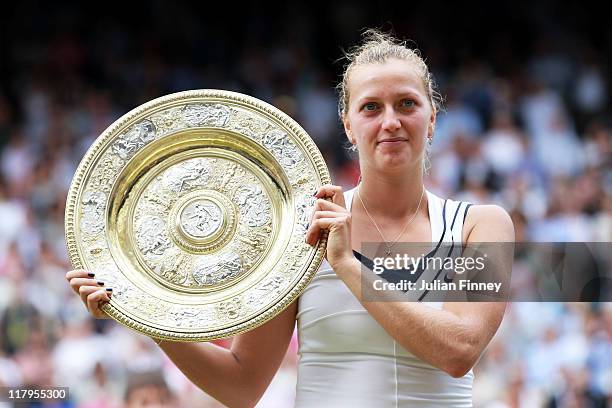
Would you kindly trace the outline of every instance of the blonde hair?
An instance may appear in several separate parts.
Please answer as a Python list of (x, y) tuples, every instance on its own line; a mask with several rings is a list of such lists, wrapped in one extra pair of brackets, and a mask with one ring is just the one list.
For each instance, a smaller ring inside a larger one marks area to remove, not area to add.
[(338, 112), (341, 118), (347, 111), (350, 97), (348, 89), (348, 81), (350, 73), (357, 67), (370, 64), (379, 63), (383, 63), (390, 59), (397, 59), (409, 62), (415, 69), (417, 73), (422, 80), (432, 109), (436, 112), (441, 108), (441, 99), (440, 95), (436, 90), (435, 84), (427, 66), (419, 51), (408, 47), (405, 41), (399, 41), (390, 34), (382, 32), (376, 29), (367, 29), (363, 34), (363, 43), (350, 49), (345, 53), (344, 57), (348, 62), (345, 66), (343, 73), (342, 79), (337, 86), (338, 98)]

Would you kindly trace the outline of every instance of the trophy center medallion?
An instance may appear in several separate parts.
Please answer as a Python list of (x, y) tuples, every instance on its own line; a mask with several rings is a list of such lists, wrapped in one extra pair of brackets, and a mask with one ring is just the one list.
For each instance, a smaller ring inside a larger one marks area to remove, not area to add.
[(210, 200), (204, 199), (198, 199), (190, 203), (181, 210), (179, 226), (183, 233), (195, 239), (204, 239), (214, 235), (221, 227), (223, 223), (223, 213), (221, 209), (217, 204)]
[(231, 201), (222, 193), (209, 189), (193, 191), (180, 198), (172, 207), (170, 211), (170, 219), (173, 226), (170, 231), (173, 241), (182, 249), (192, 253), (212, 253), (217, 251), (231, 240), (236, 228), (236, 215)]

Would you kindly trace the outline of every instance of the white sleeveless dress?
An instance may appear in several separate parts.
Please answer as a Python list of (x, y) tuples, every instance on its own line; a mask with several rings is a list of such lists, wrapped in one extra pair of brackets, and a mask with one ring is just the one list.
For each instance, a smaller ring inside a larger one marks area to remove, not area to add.
[[(299, 299), (297, 318), (299, 345), (299, 356), (296, 407), (472, 407), (473, 371), (460, 378), (454, 378), (443, 371), (419, 359), (399, 345), (369, 314), (325, 260), (316, 275)], [(440, 198), (428, 191), (428, 209), (431, 222), (432, 242), (461, 242), (463, 221), (469, 204)], [(345, 192), (345, 200), (349, 211), (355, 189)], [(442, 302), (424, 304), (441, 310)]]

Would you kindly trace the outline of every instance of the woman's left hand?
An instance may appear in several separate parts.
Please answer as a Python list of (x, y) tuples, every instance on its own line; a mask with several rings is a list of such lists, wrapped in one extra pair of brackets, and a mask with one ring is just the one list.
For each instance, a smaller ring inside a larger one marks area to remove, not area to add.
[[(334, 269), (340, 264), (350, 260), (354, 259), (351, 242), (351, 214), (346, 208), (343, 191), (340, 186), (330, 185), (324, 185), (319, 189), (315, 195), (317, 201), (309, 228), (306, 233), (306, 243), (315, 246), (321, 235), (321, 231), (325, 229), (329, 231), (327, 242), (327, 260)], [(331, 201), (325, 200), (331, 197)]]

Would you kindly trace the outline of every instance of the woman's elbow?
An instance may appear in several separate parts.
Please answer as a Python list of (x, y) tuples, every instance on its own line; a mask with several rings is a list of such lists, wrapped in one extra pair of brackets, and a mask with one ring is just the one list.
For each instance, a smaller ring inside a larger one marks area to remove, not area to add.
[(454, 354), (453, 358), (448, 359), (448, 363), (444, 369), (445, 372), (454, 378), (460, 378), (466, 375), (475, 365), (479, 358), (480, 354), (476, 345), (471, 344), (463, 346), (461, 350), (457, 350)]
[(445, 369), (445, 372), (454, 378), (460, 378), (464, 376), (473, 368), (473, 364), (470, 364), (464, 363), (462, 364), (457, 364), (451, 365)]

